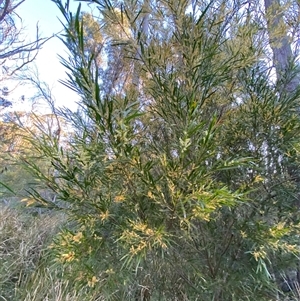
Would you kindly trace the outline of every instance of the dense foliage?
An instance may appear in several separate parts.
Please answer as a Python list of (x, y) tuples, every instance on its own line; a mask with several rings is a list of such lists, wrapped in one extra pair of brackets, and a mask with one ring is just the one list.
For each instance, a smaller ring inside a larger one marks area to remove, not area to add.
[[(70, 221), (55, 239), (51, 249), (57, 261), (65, 266), (64, 276), (73, 281), (78, 289), (90, 289), (101, 300), (277, 300), (297, 286), (297, 259), (299, 255), (299, 153), (300, 149), (299, 88), (293, 85), (298, 76), (296, 60), (289, 58), (289, 64), (271, 64), (270, 52), (280, 48), (273, 43), (282, 41), (286, 33), (275, 28), (284, 18), (281, 11), (275, 20), (266, 15), (258, 14), (259, 8), (237, 1), (203, 1), (199, 2), (177, 1), (83, 1), (95, 5), (94, 15), (81, 12), (80, 6), (75, 14), (70, 12), (68, 6), (59, 0), (53, 0), (62, 13), (65, 32), (61, 39), (69, 49), (69, 59), (61, 59), (68, 72), (69, 80), (63, 83), (81, 95), (80, 108), (76, 113), (64, 108), (54, 113), (69, 124), (70, 134), (68, 139), (63, 139), (53, 131), (41, 127), (37, 134), (30, 130), (27, 136), (36, 155), (48, 165), (47, 171), (30, 156), (22, 157), (26, 167), (43, 186), (55, 194), (51, 199), (33, 187), (28, 189), (29, 201), (65, 212)], [(270, 46), (266, 43), (267, 33), (272, 39)]]

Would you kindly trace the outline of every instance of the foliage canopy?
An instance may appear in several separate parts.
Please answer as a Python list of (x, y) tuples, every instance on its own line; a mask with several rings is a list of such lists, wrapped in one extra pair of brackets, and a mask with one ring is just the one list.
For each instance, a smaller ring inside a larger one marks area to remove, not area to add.
[(268, 57), (269, 50), (263, 42), (267, 31), (264, 20), (253, 17), (254, 12), (244, 3), (228, 1), (197, 2), (175, 1), (84, 1), (96, 5), (99, 15), (81, 14), (80, 5), (75, 15), (68, 10), (68, 3), (54, 0), (64, 17), (65, 33), (62, 38), (70, 53), (69, 58), (61, 61), (68, 70), (69, 80), (64, 83), (81, 96), (78, 113), (62, 108), (58, 114), (72, 125), (73, 133), (69, 143), (60, 141), (57, 136), (47, 134), (35, 136), (32, 142), (36, 151), (51, 163), (52, 172), (46, 174), (32, 161), (26, 160), (27, 167), (55, 193), (58, 201), (52, 202), (35, 190), (29, 191), (36, 201), (67, 212), (71, 223), (55, 240), (54, 251), (58, 260), (68, 266), (70, 274), (79, 286), (85, 285), (99, 292), (99, 297), (109, 300), (275, 300), (281, 292), (280, 274), (295, 264), (299, 251), (298, 241), (299, 221), (298, 180), (299, 140), (299, 88), (283, 93), (282, 84), (274, 83)]

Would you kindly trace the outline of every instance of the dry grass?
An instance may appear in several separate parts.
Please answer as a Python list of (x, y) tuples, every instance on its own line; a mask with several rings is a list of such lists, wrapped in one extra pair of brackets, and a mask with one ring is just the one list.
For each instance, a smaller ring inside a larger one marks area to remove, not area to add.
[(34, 215), (25, 212), (20, 209), (14, 209), (8, 206), (0, 205), (0, 301), (100, 301), (104, 299), (92, 295), (83, 290), (76, 290), (74, 284), (65, 279), (62, 267), (54, 263), (51, 257), (48, 247), (52, 239), (57, 232), (65, 219), (62, 214), (49, 213)]
[(83, 290), (75, 290), (74, 285), (67, 280), (58, 275), (62, 271), (58, 266), (56, 269), (54, 267), (50, 268), (42, 268), (38, 270), (33, 274), (31, 278), (22, 289), (22, 295), (22, 300), (27, 301), (89, 301), (103, 301), (103, 298), (97, 298), (89, 293)]
[(46, 253), (45, 250), (51, 239), (56, 232), (60, 223), (58, 215), (44, 215), (34, 216), (28, 213), (2, 205), (0, 208), (0, 300), (16, 300), (19, 289), (32, 273), (37, 270), (41, 262), (42, 258)]

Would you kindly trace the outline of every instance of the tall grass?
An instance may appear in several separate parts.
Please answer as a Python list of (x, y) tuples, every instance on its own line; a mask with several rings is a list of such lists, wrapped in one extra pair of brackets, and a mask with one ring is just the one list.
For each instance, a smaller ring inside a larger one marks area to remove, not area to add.
[(36, 270), (32, 275), (29, 281), (28, 281), (22, 286), (18, 295), (19, 299), (17, 300), (32, 301), (83, 301), (100, 301), (105, 300), (100, 297), (93, 296), (92, 292), (87, 292), (83, 289), (79, 290), (75, 289), (75, 284), (69, 281), (62, 276), (62, 268), (54, 265), (50, 267), (43, 267)]
[(10, 207), (5, 205), (0, 205), (0, 301), (97, 301), (105, 300), (101, 296), (97, 296), (97, 292), (88, 292), (83, 289), (76, 289), (76, 284), (69, 281), (64, 275), (64, 268), (60, 265), (56, 263), (49, 248), (53, 238), (66, 221), (64, 214), (52, 213), (34, 214), (23, 209)]
[(7, 206), (0, 206), (0, 300), (18, 300), (17, 296), (22, 286), (27, 280), (38, 268), (43, 256), (45, 255), (45, 250), (51, 239), (57, 230), (59, 225), (58, 216), (34, 216), (18, 209), (13, 209)]

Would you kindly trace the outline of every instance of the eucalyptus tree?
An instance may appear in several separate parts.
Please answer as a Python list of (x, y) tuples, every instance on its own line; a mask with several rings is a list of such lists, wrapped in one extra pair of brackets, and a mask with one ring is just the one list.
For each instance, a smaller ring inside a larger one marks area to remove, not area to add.
[[(299, 55), (297, 47), (292, 47), (293, 43), (299, 44), (298, 39), (297, 32), (299, 29), (299, 2), (298, 5), (293, 1), (286, 1), (282, 4), (277, 0), (264, 0), (265, 6), (266, 18), (270, 44), (273, 54), (273, 64), (276, 70), (277, 82), (281, 86), (283, 91), (287, 93), (291, 93), (299, 87), (299, 71), (297, 67), (297, 56)], [(291, 15), (291, 9), (296, 11), (297, 20), (295, 20), (295, 13)]]
[[(71, 124), (74, 130), (69, 145), (63, 145), (48, 133), (34, 138), (33, 144), (37, 152), (52, 164), (52, 172), (46, 175), (33, 161), (25, 160), (34, 175), (56, 193), (60, 203), (53, 203), (35, 191), (30, 192), (36, 201), (66, 211), (72, 223), (55, 240), (54, 251), (59, 261), (67, 266), (74, 280), (99, 292), (99, 297), (112, 300), (276, 300), (281, 287), (276, 274), (287, 265), (294, 262), (299, 251), (297, 236), (299, 215), (294, 206), (295, 187), (288, 176), (288, 162), (291, 156), (297, 161), (297, 152), (290, 153), (290, 146), (299, 143), (298, 95), (286, 98), (279, 95), (280, 87), (273, 84), (266, 54), (268, 50), (261, 28), (263, 21), (254, 18), (253, 7), (239, 1), (143, 1), (83, 1), (95, 6), (96, 16), (81, 14), (80, 6), (75, 14), (69, 11), (68, 3), (54, 0), (61, 12), (65, 23), (65, 33), (62, 39), (70, 51), (69, 58), (62, 61), (68, 70), (68, 80), (64, 83), (80, 95), (80, 112), (61, 109), (59, 114)], [(90, 38), (96, 33), (100, 45), (94, 45)]]

